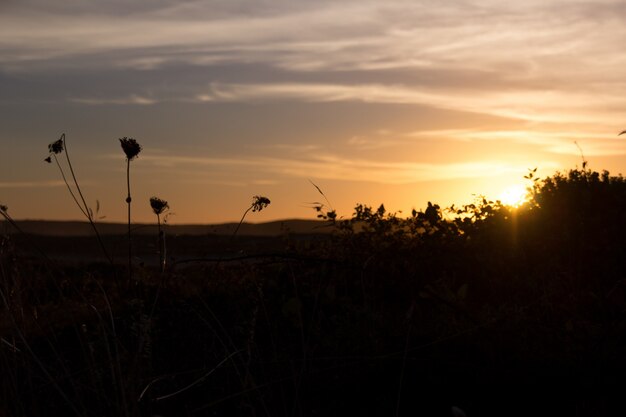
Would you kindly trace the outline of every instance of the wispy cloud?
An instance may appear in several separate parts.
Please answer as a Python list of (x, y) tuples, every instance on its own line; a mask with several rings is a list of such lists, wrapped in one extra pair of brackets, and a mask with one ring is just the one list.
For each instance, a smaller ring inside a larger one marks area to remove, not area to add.
[(529, 90), (485, 91), (479, 95), (469, 94), (463, 91), (432, 89), (399, 84), (391, 85), (374, 84), (360, 85), (351, 85), (308, 83), (284, 83), (238, 84), (212, 83), (205, 93), (198, 94), (195, 99), (200, 102), (242, 102), (272, 100), (294, 100), (327, 102), (348, 101), (359, 101), (367, 103), (421, 104), (448, 109), (489, 114), (540, 122), (570, 122), (613, 121), (614, 114), (606, 113), (606, 107), (612, 107), (616, 109), (626, 108), (626, 97), (605, 94), (597, 95), (569, 91)]
[(138, 95), (130, 95), (129, 97), (123, 98), (70, 98), (69, 101), (77, 103), (85, 104), (90, 105), (108, 105), (112, 104), (121, 105), (151, 105), (157, 103), (158, 101), (154, 99), (140, 96)]
[[(88, 54), (101, 53), (111, 57), (110, 66), (134, 62), (139, 68), (154, 68), (173, 61), (212, 65), (219, 61), (244, 62), (268, 62), (287, 69), (304, 71), (377, 70), (395, 68), (478, 69), (494, 73), (503, 73), (511, 80), (523, 80), (534, 83), (569, 84), (581, 78), (596, 78), (599, 72), (587, 70), (613, 68), (624, 63), (626, 54), (611, 46), (624, 37), (623, 8), (618, 1), (573, 3), (563, 0), (543, 4), (526, 2), (521, 6), (495, 2), (482, 2), (478, 6), (459, 1), (444, 2), (395, 0), (384, 3), (367, 1), (317, 2), (313, 5), (287, 3), (282, 1), (265, 1), (262, 7), (248, 2), (243, 3), (187, 2), (180, 7), (157, 5), (151, 7), (148, 1), (133, 2), (150, 10), (139, 13), (122, 13), (135, 6), (118, 4), (119, 15), (114, 20), (104, 7), (94, 3), (81, 13), (65, 8), (14, 6), (0, 16), (0, 55), (5, 63), (70, 58), (68, 64), (76, 65), (91, 58)], [(133, 57), (117, 57), (115, 52), (134, 51)], [(578, 64), (584, 63), (586, 70), (581, 70)]]
[[(354, 159), (331, 155), (309, 155), (305, 158), (254, 157), (246, 158), (205, 157), (174, 155), (146, 155), (141, 156), (144, 163), (152, 164), (161, 168), (168, 168), (173, 170), (188, 169), (193, 166), (200, 167), (213, 167), (222, 173), (231, 171), (235, 175), (245, 171), (249, 177), (261, 177), (267, 173), (289, 178), (310, 178), (313, 174), (317, 178), (333, 180), (342, 180), (370, 182), (385, 184), (403, 184), (442, 180), (469, 178), (490, 177), (507, 174), (521, 174), (526, 172), (527, 166), (521, 164), (517, 165), (489, 159), (462, 163), (443, 163), (439, 164), (411, 162), (385, 162), (363, 159)], [(546, 162), (545, 166), (558, 167), (555, 163)]]
[[(318, 101), (358, 100), (369, 103), (415, 103), (535, 121), (587, 122), (606, 123), (620, 115), (626, 107), (626, 86), (621, 75), (626, 64), (626, 51), (616, 47), (626, 39), (626, 9), (620, 1), (552, 1), (547, 4), (531, 1), (518, 5), (489, 1), (474, 4), (461, 1), (442, 2), (397, 0), (386, 2), (361, 1), (297, 3), (281, 1), (245, 2), (135, 2), (131, 4), (99, 5), (81, 1), (75, 11), (59, 2), (32, 1), (6, 7), (0, 18), (0, 67), (9, 72), (44, 73), (51, 68), (89, 68), (89, 72), (126, 68), (142, 71), (161, 71), (159, 77), (139, 79), (135, 91), (111, 97), (87, 91), (74, 95), (73, 101), (86, 104), (151, 104), (157, 101), (192, 100), (203, 102), (248, 101), (271, 99)], [(218, 82), (239, 72), (218, 68), (225, 64), (237, 66), (268, 66), (283, 71), (273, 78)], [(212, 67), (210, 75), (192, 80), (179, 77), (181, 67)], [(350, 72), (352, 81), (327, 82), (341, 72)], [(165, 84), (179, 93), (157, 93)], [(142, 91), (156, 91), (152, 97)], [(189, 91), (208, 90), (192, 95)], [(307, 82), (297, 81), (306, 75)], [(87, 89), (98, 89), (91, 83)]]
[(449, 139), (463, 141), (495, 141), (511, 143), (531, 144), (548, 152), (567, 155), (579, 155), (580, 151), (575, 142), (583, 146), (585, 156), (605, 156), (626, 155), (626, 141), (620, 138), (615, 134), (608, 134), (604, 132), (559, 130), (555, 131), (547, 131), (538, 129), (532, 130), (482, 130), (458, 129), (456, 130), (446, 130), (424, 131), (410, 133), (409, 137), (426, 138)]

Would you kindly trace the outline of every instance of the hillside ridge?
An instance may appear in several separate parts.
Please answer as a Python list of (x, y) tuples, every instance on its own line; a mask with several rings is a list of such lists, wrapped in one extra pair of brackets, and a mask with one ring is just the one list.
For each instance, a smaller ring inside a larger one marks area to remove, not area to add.
[[(289, 219), (258, 223), (243, 223), (237, 233), (241, 236), (275, 236), (287, 234), (322, 234), (329, 233), (330, 229), (326, 227), (326, 223), (316, 220)], [(17, 224), (24, 233), (49, 236), (93, 236), (93, 231), (89, 223), (82, 221), (25, 220), (18, 220)], [(167, 234), (180, 235), (228, 235), (233, 233), (238, 223), (209, 224), (178, 224), (165, 226)], [(104, 223), (97, 223), (98, 232), (102, 235), (122, 235), (127, 233), (127, 225), (123, 223)], [(133, 234), (155, 234), (157, 228), (156, 224), (140, 223), (133, 225)], [(10, 234), (17, 233), (16, 229), (7, 224), (4, 229)]]

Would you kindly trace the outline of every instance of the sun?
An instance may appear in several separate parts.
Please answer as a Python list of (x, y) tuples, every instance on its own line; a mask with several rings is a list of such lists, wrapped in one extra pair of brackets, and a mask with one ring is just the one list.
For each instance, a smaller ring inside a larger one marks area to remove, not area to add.
[(522, 185), (513, 185), (506, 188), (501, 192), (498, 199), (505, 205), (513, 207), (518, 207), (524, 203), (527, 199), (527, 192), (526, 188)]

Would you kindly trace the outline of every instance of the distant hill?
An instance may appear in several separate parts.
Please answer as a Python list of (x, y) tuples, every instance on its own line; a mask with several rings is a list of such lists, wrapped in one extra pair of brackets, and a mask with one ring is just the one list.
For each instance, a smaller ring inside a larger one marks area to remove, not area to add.
[[(325, 234), (330, 232), (331, 228), (327, 227), (326, 223), (315, 220), (305, 220), (291, 219), (289, 220), (275, 221), (263, 223), (243, 223), (237, 234), (241, 236), (276, 236), (288, 234)], [(90, 236), (94, 233), (88, 222), (71, 221), (21, 220), (16, 222), (25, 233), (36, 235), (55, 236)], [(233, 233), (238, 223), (226, 223), (213, 225), (199, 225), (195, 224), (185, 225), (165, 225), (166, 231), (169, 235), (229, 235)], [(122, 223), (98, 223), (97, 227), (100, 235), (122, 235), (127, 233), (127, 225)], [(133, 234), (139, 235), (152, 234), (156, 233), (156, 224), (133, 224)], [(16, 233), (15, 229), (9, 225), (5, 225), (8, 233)]]

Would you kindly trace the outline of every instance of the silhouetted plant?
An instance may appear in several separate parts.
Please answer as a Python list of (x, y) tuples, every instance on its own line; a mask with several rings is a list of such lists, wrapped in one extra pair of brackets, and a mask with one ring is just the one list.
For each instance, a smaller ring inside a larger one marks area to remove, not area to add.
[(8, 206), (4, 205), (5, 204), (0, 204), (0, 216), (2, 216), (5, 220), (7, 222), (13, 224), (14, 222), (12, 218), (10, 216), (8, 212)]
[(150, 197), (150, 205), (154, 213), (157, 217), (158, 235), (159, 259), (159, 263), (162, 273), (165, 269), (166, 263), (166, 249), (164, 232), (161, 228), (161, 216), (165, 211), (169, 209), (168, 202), (157, 197)]
[(578, 149), (580, 153), (582, 164), (582, 168), (583, 170), (587, 167), (588, 163), (588, 162), (585, 158), (583, 151), (581, 147), (576, 140), (574, 143)]
[(331, 225), (334, 224), (337, 219), (337, 215), (336, 211), (325, 194), (321, 189), (321, 188), (314, 183), (310, 179), (309, 182), (316, 188), (320, 195), (322, 195), (328, 206), (328, 210), (325, 204), (320, 202), (316, 202), (310, 203), (317, 213), (317, 218), (322, 220), (326, 220), (330, 221)]
[(126, 156), (127, 166), (126, 172), (127, 182), (127, 196), (126, 201), (128, 208), (128, 258), (129, 280), (132, 281), (132, 250), (131, 227), (131, 201), (132, 203), (130, 180), (130, 162), (136, 158), (142, 149), (142, 148), (134, 138), (123, 137), (119, 139), (122, 149)]
[(123, 150), (126, 156), (128, 161), (132, 161), (135, 157), (136, 158), (142, 149), (141, 145), (139, 145), (135, 139), (131, 138), (124, 137), (119, 139)]
[[(4, 227), (3, 228), (2, 234), (6, 235), (8, 233), (7, 230), (7, 225), (10, 224), (10, 223), (7, 211), (8, 211), (8, 206), (4, 205), (5, 204), (0, 204), (0, 215), (6, 220), (2, 223)], [(0, 239), (0, 246), (1, 248), (2, 239)]]
[[(113, 265), (113, 261), (105, 247), (95, 223), (96, 220), (91, 209), (86, 202), (78, 181), (69, 156), (65, 133), (63, 133), (59, 139), (53, 142), (48, 145), (49, 155), (45, 160), (48, 164), (54, 160), (61, 174), (63, 180), (73, 200), (83, 215), (85, 216), (93, 230), (103, 253), (111, 265)], [(60, 153), (65, 153), (66, 161), (76, 190), (76, 194), (72, 189), (68, 181), (64, 170), (57, 157)]]
[(252, 210), (254, 212), (259, 212), (263, 209), (267, 207), (271, 202), (268, 198), (260, 196), (255, 196), (253, 197)]
[(253, 201), (251, 205), (244, 213), (242, 217), (233, 234), (233, 238), (236, 235), (246, 216), (250, 211), (255, 212), (259, 212), (268, 206), (271, 202), (267, 197), (259, 196), (253, 196)]
[(5, 204), (0, 204), (0, 216), (2, 216), (8, 224), (10, 224), (16, 226), (15, 223), (11, 217), (8, 213), (8, 206), (4, 205)]

